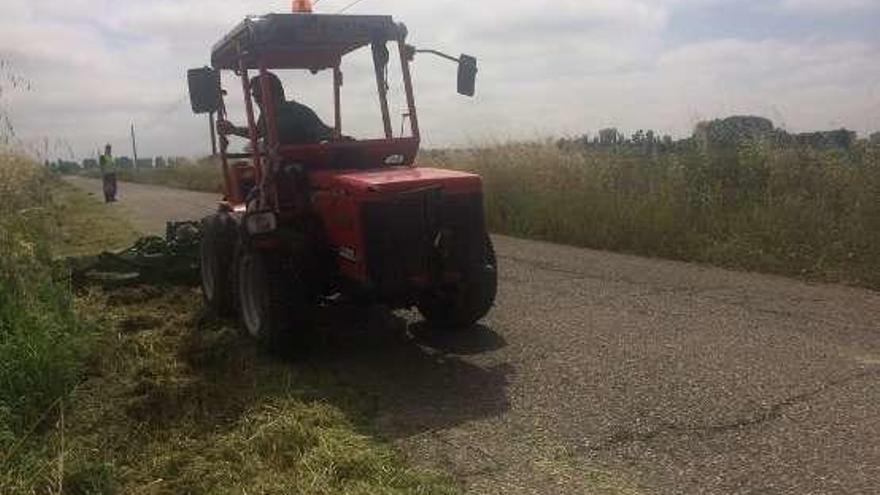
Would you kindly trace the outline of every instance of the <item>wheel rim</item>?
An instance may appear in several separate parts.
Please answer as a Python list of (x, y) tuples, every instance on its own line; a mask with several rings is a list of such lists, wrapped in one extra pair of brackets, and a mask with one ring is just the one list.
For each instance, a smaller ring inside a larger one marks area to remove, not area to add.
[(239, 288), (239, 294), (242, 318), (245, 328), (251, 336), (256, 338), (260, 337), (266, 295), (261, 274), (262, 264), (258, 258), (251, 254), (245, 254), (240, 265)]
[(209, 239), (202, 240), (200, 257), (201, 259), (201, 276), (203, 292), (206, 298), (211, 302), (213, 302), (215, 295), (216, 280), (215, 265)]

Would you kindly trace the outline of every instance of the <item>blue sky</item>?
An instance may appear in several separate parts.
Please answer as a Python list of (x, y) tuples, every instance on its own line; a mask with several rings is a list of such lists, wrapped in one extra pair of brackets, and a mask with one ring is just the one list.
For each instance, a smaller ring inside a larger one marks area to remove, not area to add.
[(734, 0), (721, 2), (695, 2), (685, 8), (673, 10), (667, 30), (667, 41), (672, 45), (717, 38), (735, 38), (756, 40), (773, 38), (795, 41), (806, 39), (876, 41), (880, 40), (878, 9), (871, 6), (871, 1), (835, 8), (835, 0), (827, 0), (827, 9), (806, 6), (786, 8), (783, 3)]
[[(481, 66), (477, 99), (463, 99), (454, 93), (454, 67), (432, 59), (418, 59), (414, 67), (422, 124), (428, 146), (454, 145), (577, 134), (615, 125), (626, 132), (647, 127), (678, 136), (687, 135), (699, 120), (734, 114), (760, 114), (793, 131), (847, 127), (863, 133), (880, 130), (880, 0), (564, 0), (521, 2), (494, 0), (365, 0), (348, 13), (383, 13), (406, 22), (416, 45), (478, 55)], [(0, 21), (0, 57), (11, 62), (17, 72), (33, 82), (32, 92), (6, 91), (0, 97), (0, 105), (10, 114), (21, 142), (38, 151), (49, 138), (50, 155), (88, 155), (106, 140), (125, 150), (129, 123), (139, 127), (141, 155), (198, 155), (207, 151), (205, 121), (190, 114), (185, 92), (185, 69), (207, 63), (211, 45), (246, 14), (287, 11), (290, 2), (270, 0), (40, 0), (4, 0), (4, 16)], [(346, 118), (349, 133), (358, 136), (376, 132), (378, 113), (362, 60), (355, 60), (347, 71)], [(313, 106), (328, 121), (331, 114), (326, 77), (284, 76), (290, 95)], [(317, 11), (331, 13), (350, 2), (343, 0), (320, 0)]]

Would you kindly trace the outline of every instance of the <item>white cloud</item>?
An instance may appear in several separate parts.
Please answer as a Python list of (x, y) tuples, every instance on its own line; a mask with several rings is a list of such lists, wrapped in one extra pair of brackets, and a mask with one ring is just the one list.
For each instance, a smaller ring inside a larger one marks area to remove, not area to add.
[(766, 115), (796, 130), (820, 129), (844, 126), (864, 131), (880, 126), (878, 118), (865, 110), (867, 106), (880, 104), (880, 98), (875, 89), (880, 76), (880, 66), (872, 62), (876, 57), (878, 45), (870, 43), (845, 42), (825, 43), (816, 41), (800, 42), (773, 40), (756, 41), (718, 40), (686, 46), (665, 54), (658, 62), (659, 79), (667, 86), (667, 96), (708, 116), (736, 113), (746, 113)]
[[(422, 125), (429, 146), (472, 140), (582, 132), (613, 124), (628, 129), (652, 127), (667, 132), (686, 133), (697, 118), (732, 113), (763, 113), (797, 128), (826, 127), (832, 122), (861, 130), (878, 127), (879, 75), (872, 57), (878, 43), (781, 40), (707, 40), (676, 47), (667, 46), (668, 22), (676, 9), (685, 9), (696, 0), (558, 0), (551, 2), (436, 0), (430, 3), (395, 0), (367, 0), (349, 13), (390, 13), (410, 26), (411, 40), (418, 45), (478, 55), (481, 66), (477, 99), (471, 100), (454, 95), (454, 66), (438, 60), (420, 57), (414, 67)], [(109, 140), (119, 149), (127, 149), (128, 125), (133, 120), (139, 129), (143, 154), (199, 154), (207, 149), (205, 120), (190, 113), (185, 97), (185, 69), (207, 63), (211, 45), (245, 15), (289, 8), (287, 0), (161, 0), (150, 2), (95, 0), (6, 0), (0, 24), (0, 57), (9, 59), (36, 84), (36, 92), (4, 95), (21, 138), (38, 140), (45, 136), (66, 138), (81, 155)], [(346, 123), (354, 134), (376, 128), (375, 98), (368, 78), (359, 81), (352, 67), (346, 81)], [(330, 116), (327, 79), (287, 78), (295, 94), (326, 116)], [(329, 13), (349, 3), (343, 0), (322, 0), (317, 9)], [(806, 8), (811, 2), (785, 0), (790, 7)], [(231, 96), (241, 91), (230, 81)], [(231, 100), (232, 111), (242, 105)]]

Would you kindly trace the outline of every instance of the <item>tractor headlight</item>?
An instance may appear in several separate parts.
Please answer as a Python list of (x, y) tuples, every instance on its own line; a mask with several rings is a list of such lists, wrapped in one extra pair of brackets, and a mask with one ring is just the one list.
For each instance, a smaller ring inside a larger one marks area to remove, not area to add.
[(390, 155), (385, 158), (384, 163), (387, 165), (395, 166), (404, 164), (406, 160), (405, 156), (401, 154), (393, 154), (395, 155)]
[(245, 226), (249, 234), (254, 235), (258, 235), (270, 233), (276, 230), (278, 225), (277, 218), (274, 212), (264, 212), (260, 213), (254, 213), (245, 217)]

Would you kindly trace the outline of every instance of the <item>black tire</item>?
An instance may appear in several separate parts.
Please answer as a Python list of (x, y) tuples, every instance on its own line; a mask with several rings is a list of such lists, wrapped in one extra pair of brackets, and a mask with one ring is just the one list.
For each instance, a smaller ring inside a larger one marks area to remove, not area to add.
[(299, 351), (312, 333), (316, 304), (307, 279), (293, 260), (286, 260), (275, 253), (251, 249), (241, 246), (236, 257), (236, 297), (240, 324), (244, 334), (256, 340), (270, 351), (283, 354)]
[(219, 213), (202, 219), (202, 237), (200, 243), (200, 277), (204, 304), (210, 314), (222, 317), (230, 317), (235, 315), (233, 299), (232, 269), (234, 258), (236, 231), (235, 223), (226, 213)]
[(433, 291), (423, 296), (417, 304), (419, 312), (433, 326), (452, 330), (470, 327), (488, 313), (494, 304), (497, 293), (497, 263), (492, 240), (486, 234), (480, 262), (473, 263), (464, 270), (464, 280), (455, 286)]

